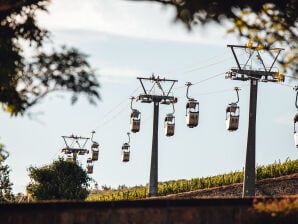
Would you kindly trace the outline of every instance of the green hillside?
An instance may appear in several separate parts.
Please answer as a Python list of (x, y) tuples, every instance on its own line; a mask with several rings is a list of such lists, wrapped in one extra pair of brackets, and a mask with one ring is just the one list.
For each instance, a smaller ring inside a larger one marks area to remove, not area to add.
[[(195, 178), (188, 180), (181, 180), (161, 182), (158, 185), (158, 195), (162, 196), (203, 189), (222, 186), (237, 183), (243, 182), (243, 171), (235, 171), (237, 172), (232, 172), (209, 177)], [(137, 186), (128, 188), (124, 186), (118, 188), (120, 189), (112, 189), (104, 190), (92, 191), (87, 199), (89, 201), (104, 201), (121, 200), (125, 200), (142, 199), (147, 197), (148, 193), (148, 186)], [(279, 161), (269, 165), (256, 167), (256, 176), (257, 180), (269, 178), (279, 177), (296, 173), (298, 173), (298, 160), (290, 160), (288, 159), (284, 162)]]

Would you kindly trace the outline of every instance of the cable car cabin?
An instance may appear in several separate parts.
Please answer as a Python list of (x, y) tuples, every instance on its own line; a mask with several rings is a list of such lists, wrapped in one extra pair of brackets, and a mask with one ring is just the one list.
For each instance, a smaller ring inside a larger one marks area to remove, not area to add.
[(199, 102), (198, 102), (195, 100), (189, 100), (186, 105), (186, 123), (189, 128), (192, 128), (197, 126), (199, 121)]
[(66, 154), (71, 154), (72, 153), (70, 148), (68, 147), (61, 149), (61, 153), (62, 152)]
[(168, 136), (172, 136), (174, 135), (175, 127), (175, 116), (174, 118), (173, 114), (167, 114), (165, 118), (164, 124), (165, 130), (165, 135)]
[(122, 146), (122, 162), (128, 162), (130, 159), (130, 145), (128, 143), (124, 143)]
[(93, 172), (93, 162), (91, 158), (88, 158), (87, 161), (87, 172), (88, 174), (92, 174)]
[(134, 109), (131, 114), (130, 123), (130, 130), (134, 133), (138, 132), (140, 129), (140, 125), (141, 113), (137, 110)]
[(296, 124), (298, 121), (298, 114), (296, 114), (294, 118), (294, 139), (296, 148), (298, 148), (298, 132), (296, 130)]
[(68, 154), (66, 157), (66, 161), (73, 161), (73, 157), (72, 156)]
[(240, 111), (239, 105), (238, 107), (236, 103), (230, 103), (226, 109), (226, 126), (227, 130), (232, 131), (234, 131), (238, 129), (239, 121), (239, 109)]
[(93, 144), (91, 146), (91, 154), (92, 152), (91, 157), (92, 161), (97, 161), (98, 159), (99, 151), (98, 146), (99, 148), (99, 144), (97, 142), (93, 142)]

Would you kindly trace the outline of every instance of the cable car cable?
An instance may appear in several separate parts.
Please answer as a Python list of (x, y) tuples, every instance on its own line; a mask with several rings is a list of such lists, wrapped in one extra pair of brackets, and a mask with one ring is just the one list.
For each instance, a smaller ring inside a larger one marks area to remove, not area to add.
[[(124, 107), (119, 111), (121, 112), (119, 112), (110, 119), (107, 120), (102, 122), (102, 123), (96, 126), (91, 130), (98, 130), (98, 128), (104, 126), (110, 122), (112, 120), (120, 114), (118, 113), (122, 113), (126, 107), (126, 104), (125, 107)], [(125, 103), (126, 103), (126, 99), (121, 101), (120, 102), (106, 113), (103, 116), (104, 118), (109, 115), (113, 113), (119, 106)], [(130, 96), (134, 94), (140, 87), (137, 87), (130, 95)]]
[[(197, 95), (194, 96), (202, 96), (216, 94), (226, 92), (234, 91), (234, 89), (228, 88), (229, 89), (224, 89), (211, 92), (201, 93)], [(249, 86), (249, 84), (245, 85), (239, 87), (242, 89), (245, 88)]]
[(189, 73), (203, 69), (216, 65), (231, 59), (232, 57), (228, 58), (226, 58), (220, 61), (210, 64), (198, 67), (191, 69), (185, 71), (180, 73), (181, 74), (185, 74)]
[[(208, 81), (217, 77), (224, 74), (222, 71), (221, 73), (219, 73), (215, 75), (213, 75), (211, 76), (196, 82), (192, 83), (192, 85), (195, 85)], [(184, 86), (177, 87), (173, 90), (175, 90), (183, 88), (187, 88), (187, 86), (183, 85)]]
[[(198, 63), (202, 63), (200, 64), (208, 62), (219, 57), (226, 56), (226, 54), (222, 54), (224, 55), (219, 55), (213, 56), (203, 61), (194, 63), (191, 65), (186, 66), (179, 68), (175, 68), (177, 69), (165, 71), (165, 73), (169, 74), (170, 73), (180, 73), (178, 74), (184, 73), (185, 69), (186, 71), (191, 69), (192, 69), (192, 68), (197, 66)], [(231, 56), (230, 58), (232, 58)]]
[[(225, 61), (229, 60), (233, 58), (233, 56), (229, 56), (231, 57), (226, 58), (214, 63), (206, 65), (200, 66), (202, 67), (197, 67), (188, 69), (186, 68), (188, 70), (184, 71), (182, 69), (182, 71), (178, 73), (180, 74), (183, 74), (190, 73), (194, 71), (200, 70), (206, 68), (213, 66), (217, 64), (219, 64)], [(206, 62), (210, 61), (212, 58), (220, 57), (218, 56), (214, 56), (216, 57), (212, 57), (211, 59), (207, 59)], [(246, 53), (242, 53), (241, 55), (245, 54)], [(175, 69), (177, 70), (179, 71), (179, 69)], [(169, 73), (171, 72), (167, 72), (165, 73)]]
[[(93, 130), (97, 130), (99, 127), (107, 125), (110, 122), (119, 115), (119, 113), (122, 113), (124, 110), (124, 108), (120, 110), (121, 111), (117, 114), (110, 119), (96, 126)], [(194, 83), (193, 85), (199, 84), (209, 80), (217, 77), (223, 74), (224, 73), (220, 73), (215, 75), (199, 81)], [(109, 111), (106, 113), (105, 113), (103, 117), (105, 117), (115, 111), (119, 106), (125, 102), (123, 99), (120, 103), (119, 103)], [(199, 70), (203, 68), (215, 65), (227, 60), (228, 59), (225, 59), (218, 62), (201, 67), (193, 69), (191, 69), (191, 71)], [(129, 95), (133, 95), (140, 87), (138, 87)], [(174, 89), (175, 90), (180, 88), (184, 88), (186, 86), (182, 86)], [(187, 71), (182, 73), (182, 74), (190, 72), (190, 70), (189, 70)], [(152, 89), (151, 90), (152, 92)]]

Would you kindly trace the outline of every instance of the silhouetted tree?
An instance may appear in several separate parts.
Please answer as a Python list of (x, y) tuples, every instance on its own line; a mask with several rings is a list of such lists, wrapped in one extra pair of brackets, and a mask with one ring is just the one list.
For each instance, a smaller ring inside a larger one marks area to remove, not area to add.
[[(50, 42), (50, 34), (48, 30), (40, 28), (37, 23), (36, 16), (36, 12), (41, 11), (46, 12), (50, 0), (5, 0), (0, 2), (0, 101), (3, 109), (13, 115), (23, 114), (28, 108), (37, 103), (41, 99), (49, 93), (55, 91), (69, 91), (73, 93), (72, 104), (77, 100), (79, 94), (85, 94), (91, 103), (95, 103), (100, 97), (98, 92), (99, 84), (93, 70), (88, 63), (85, 54), (80, 53), (77, 49), (64, 47), (59, 50), (46, 51), (43, 46)], [(30, 57), (24, 53), (24, 46), (30, 46), (30, 51), (35, 52)]]

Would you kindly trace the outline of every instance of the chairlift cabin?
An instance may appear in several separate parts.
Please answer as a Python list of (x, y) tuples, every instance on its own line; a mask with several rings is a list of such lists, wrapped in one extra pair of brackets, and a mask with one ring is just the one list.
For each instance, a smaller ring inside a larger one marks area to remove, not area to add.
[(141, 114), (138, 110), (134, 109), (133, 109), (130, 116), (130, 130), (134, 133), (139, 132), (140, 128)]
[(99, 150), (99, 144), (97, 142), (93, 142), (91, 146), (91, 157), (92, 161), (96, 161), (98, 160)]
[(92, 174), (93, 172), (93, 162), (91, 158), (88, 158), (87, 161), (87, 172), (88, 174)]
[(199, 121), (199, 102), (193, 99), (189, 99), (186, 105), (186, 123), (189, 128), (192, 128), (197, 126)]
[(228, 105), (226, 109), (226, 129), (230, 131), (234, 131), (238, 129), (239, 121), (239, 116), (240, 110), (239, 106), (235, 103), (232, 103)]
[(165, 135), (168, 136), (172, 136), (174, 135), (175, 127), (175, 116), (171, 113), (169, 114), (167, 114), (164, 121)]
[(122, 146), (122, 162), (128, 162), (130, 159), (130, 145), (128, 143), (124, 143)]

